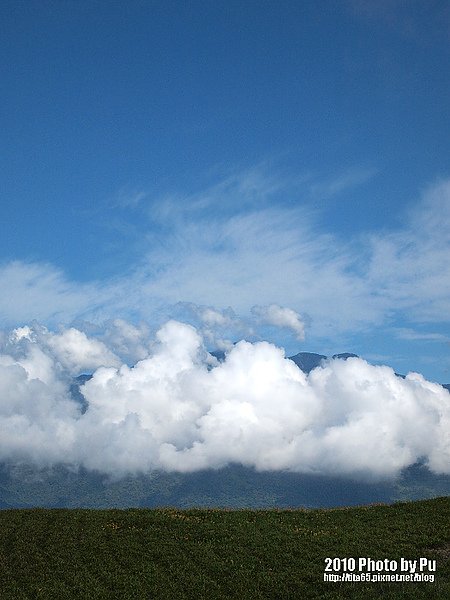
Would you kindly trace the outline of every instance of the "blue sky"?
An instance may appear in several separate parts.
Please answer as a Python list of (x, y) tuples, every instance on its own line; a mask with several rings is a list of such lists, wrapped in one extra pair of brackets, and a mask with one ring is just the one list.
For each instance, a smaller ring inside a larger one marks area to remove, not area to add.
[[(450, 155), (448, 150), (450, 91), (450, 7), (445, 1), (371, 1), (233, 2), (103, 2), (5, 2), (1, 6), (1, 172), (2, 216), (0, 224), (1, 326), (18, 327), (35, 320), (52, 327), (74, 323), (91, 331), (114, 317), (155, 327), (171, 317), (198, 323), (211, 308), (223, 317), (208, 322), (232, 338), (267, 339), (285, 347), (288, 355), (304, 349), (326, 353), (352, 351), (405, 372), (412, 369), (440, 382), (450, 381), (450, 235)], [(304, 324), (305, 340), (293, 329), (267, 320), (267, 307), (274, 305), (296, 311)]]

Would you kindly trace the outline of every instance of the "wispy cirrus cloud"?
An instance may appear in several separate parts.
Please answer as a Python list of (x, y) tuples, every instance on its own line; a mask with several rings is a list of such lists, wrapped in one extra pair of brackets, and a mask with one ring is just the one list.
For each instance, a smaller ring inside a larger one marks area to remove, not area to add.
[(351, 189), (356, 188), (369, 181), (377, 174), (378, 170), (373, 167), (354, 167), (343, 172), (333, 177), (319, 180), (312, 180), (308, 187), (313, 198), (327, 199), (342, 194)]
[[(126, 271), (106, 280), (80, 282), (71, 280), (61, 271), (50, 265), (17, 261), (3, 264), (0, 268), (0, 286), (7, 291), (0, 300), (3, 323), (12, 324), (38, 319), (44, 322), (70, 322), (75, 319), (100, 320), (123, 318), (161, 322), (180, 302), (222, 311), (229, 306), (238, 318), (247, 317), (255, 305), (288, 307), (303, 316), (307, 323), (307, 335), (332, 337), (342, 332), (362, 331), (385, 324), (394, 325), (395, 315), (401, 315), (403, 326), (412, 329), (414, 323), (446, 322), (450, 313), (450, 236), (447, 225), (450, 215), (450, 182), (445, 180), (428, 188), (396, 229), (374, 231), (364, 237), (351, 237), (344, 241), (318, 226), (310, 207), (301, 203), (263, 204), (257, 208), (251, 203), (241, 211), (238, 206), (238, 183), (220, 185), (222, 202), (231, 194), (229, 211), (213, 210), (217, 197), (206, 192), (201, 203), (204, 208), (185, 209), (183, 199), (171, 199), (170, 210), (162, 209), (158, 215), (158, 228), (141, 226), (140, 253)], [(259, 189), (258, 185), (242, 184), (244, 188)]]
[(13, 261), (0, 265), (0, 288), (4, 291), (0, 296), (0, 319), (5, 324), (18, 323), (35, 319), (42, 321), (60, 321), (69, 322), (86, 311), (92, 312), (106, 303), (109, 294), (94, 283), (80, 283), (72, 281), (60, 270), (52, 265), (33, 262)]
[(141, 189), (122, 187), (116, 195), (111, 202), (111, 206), (124, 209), (132, 209), (136, 208), (141, 204), (144, 199), (148, 198), (149, 194), (145, 191)]
[(450, 217), (450, 181), (442, 181), (426, 190), (421, 200), (405, 218), (404, 226), (394, 231), (374, 233), (368, 241), (368, 248), (366, 284), (375, 294), (382, 294), (388, 302), (391, 311), (403, 311), (411, 321), (422, 322), (445, 321), (450, 313), (450, 263), (448, 259), (450, 248), (450, 235), (447, 224)]
[(399, 339), (415, 341), (415, 340), (430, 341), (436, 341), (446, 343), (450, 343), (450, 337), (438, 332), (423, 332), (417, 331), (413, 329), (407, 328), (393, 328), (394, 333)]

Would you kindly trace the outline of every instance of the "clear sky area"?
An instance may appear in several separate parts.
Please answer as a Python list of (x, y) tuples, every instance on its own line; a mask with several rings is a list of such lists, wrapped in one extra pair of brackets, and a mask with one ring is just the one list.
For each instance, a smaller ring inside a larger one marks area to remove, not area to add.
[(266, 340), (285, 348), (287, 356), (304, 350), (326, 354), (353, 352), (373, 363), (391, 365), (398, 373), (417, 371), (435, 382), (450, 383), (450, 5), (447, 0), (362, 0), (234, 1), (3, 0), (0, 4), (0, 140), (1, 146), (0, 293), (0, 326), (5, 332), (36, 323), (55, 331), (73, 326), (95, 338), (115, 324), (154, 331), (171, 318), (199, 327), (210, 350), (244, 338), (250, 341)]

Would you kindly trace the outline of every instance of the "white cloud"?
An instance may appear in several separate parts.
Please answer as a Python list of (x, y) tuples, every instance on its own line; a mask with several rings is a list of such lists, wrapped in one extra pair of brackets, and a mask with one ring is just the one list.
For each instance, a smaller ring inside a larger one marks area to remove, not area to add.
[(148, 193), (142, 190), (131, 189), (127, 188), (122, 188), (117, 194), (116, 198), (111, 202), (111, 205), (118, 208), (129, 209), (137, 208), (142, 201), (148, 197)]
[(344, 332), (358, 332), (387, 322), (397, 315), (410, 322), (443, 321), (450, 312), (450, 239), (445, 223), (450, 204), (450, 182), (443, 182), (425, 191), (421, 202), (409, 214), (405, 214), (403, 226), (389, 231), (375, 231), (370, 236), (350, 238), (345, 242), (317, 228), (309, 212), (299, 207), (264, 208), (218, 218), (208, 212), (195, 218), (183, 217), (172, 232), (168, 232), (166, 242), (149, 250), (145, 261), (139, 268), (138, 292), (163, 302), (175, 303), (182, 299), (199, 305), (230, 306), (241, 315), (246, 315), (254, 304), (287, 306), (309, 317), (311, 325), (310, 336), (335, 336)]
[(399, 339), (414, 341), (416, 340), (429, 341), (439, 341), (445, 343), (449, 343), (450, 339), (449, 337), (440, 333), (434, 332), (421, 332), (408, 328), (393, 328), (394, 332)]
[[(298, 211), (290, 209), (267, 209), (236, 216), (227, 220), (211, 220), (185, 223), (166, 243), (166, 247), (159, 246), (148, 253), (147, 262), (153, 277), (143, 277), (138, 292), (154, 298), (164, 298), (166, 302), (175, 303), (184, 298), (198, 305), (231, 306), (240, 314), (246, 314), (255, 303), (255, 298), (262, 306), (276, 303), (300, 309), (313, 317), (313, 327), (327, 332), (341, 330), (377, 320), (380, 315), (378, 298), (372, 299), (361, 277), (351, 272), (352, 258), (346, 248), (336, 248), (332, 236), (317, 233)], [(156, 265), (160, 266), (158, 272), (153, 269)]]
[(254, 337), (255, 333), (252, 321), (248, 319), (243, 319), (237, 316), (235, 312), (229, 307), (225, 309), (217, 309), (211, 306), (200, 305), (190, 302), (178, 302), (172, 309), (172, 317), (181, 320), (187, 320), (195, 325), (207, 343), (209, 347), (215, 350), (225, 350), (231, 348), (233, 344), (232, 340), (239, 339), (243, 337)]
[(313, 197), (324, 199), (330, 198), (340, 194), (350, 189), (361, 185), (373, 178), (376, 174), (377, 170), (373, 168), (360, 168), (354, 168), (342, 173), (327, 181), (315, 182), (311, 182), (310, 187), (310, 191)]
[(150, 328), (144, 321), (137, 324), (132, 324), (120, 318), (116, 318), (106, 323), (103, 330), (100, 332), (101, 338), (107, 346), (114, 348), (115, 352), (127, 363), (134, 363), (148, 356), (150, 347)]
[(72, 327), (57, 334), (48, 334), (44, 341), (57, 361), (71, 374), (78, 374), (85, 371), (89, 372), (96, 369), (101, 366), (118, 366), (121, 364), (119, 358), (107, 348), (103, 342), (95, 339), (89, 339), (86, 334)]
[(13, 330), (9, 336), (9, 340), (13, 343), (19, 342), (19, 341), (24, 339), (32, 342), (34, 337), (32, 328), (28, 326), (20, 327)]
[(252, 312), (260, 318), (263, 323), (287, 329), (293, 331), (297, 339), (301, 341), (305, 339), (305, 325), (298, 313), (290, 308), (280, 306), (276, 304), (272, 304), (268, 306), (256, 306), (252, 308)]
[[(236, 198), (230, 200), (230, 209), (214, 211), (209, 198), (203, 199), (204, 210), (180, 211), (176, 217), (159, 215), (161, 231), (154, 239), (149, 236), (145, 251), (128, 272), (111, 280), (82, 283), (71, 281), (52, 266), (17, 262), (0, 266), (0, 286), (9, 292), (0, 298), (0, 309), (3, 325), (16, 325), (36, 319), (54, 325), (84, 318), (97, 323), (110, 319), (146, 320), (156, 325), (171, 314), (170, 308), (181, 303), (205, 307), (203, 317), (213, 336), (230, 317), (227, 306), (246, 322), (253, 306), (286, 306), (308, 318), (309, 336), (334, 338), (343, 333), (358, 333), (390, 323), (399, 315), (408, 329), (419, 323), (448, 321), (450, 310), (450, 237), (447, 226), (450, 203), (450, 182), (444, 181), (425, 191), (421, 202), (404, 219), (403, 226), (387, 231), (375, 231), (369, 236), (342, 241), (318, 228), (309, 212), (299, 204), (255, 207), (252, 203), (239, 213)], [(241, 185), (262, 194), (263, 182)], [(223, 204), (231, 193), (228, 184), (221, 189)], [(139, 356), (143, 358), (145, 351), (141, 346)], [(230, 189), (240, 189), (235, 181)]]
[[(118, 368), (113, 348), (101, 350), (102, 360), (110, 359), (110, 364), (98, 368), (91, 379), (81, 388), (89, 407), (84, 414), (68, 394), (70, 379), (61, 367), (60, 356), (72, 356), (74, 332), (69, 330), (69, 335), (47, 333), (58, 338), (57, 349), (42, 336), (33, 341), (23, 339), (9, 342), (10, 353), (0, 355), (0, 460), (25, 461), (46, 465), (64, 462), (117, 475), (155, 469), (187, 471), (238, 463), (264, 470), (276, 469), (378, 478), (395, 476), (401, 469), (423, 458), (434, 472), (450, 473), (450, 395), (445, 389), (414, 373), (401, 380), (389, 367), (371, 366), (362, 359), (330, 360), (306, 376), (284, 354), (282, 350), (266, 342), (250, 343), (241, 341), (230, 349), (224, 362), (212, 364), (203, 346), (202, 337), (194, 327), (171, 320), (157, 332), (150, 354), (131, 368), (125, 364)], [(81, 334), (80, 354), (84, 349), (86, 362), (92, 359), (92, 350), (100, 348)]]
[(370, 241), (370, 253), (367, 265), (366, 285), (374, 293), (384, 297), (386, 308), (392, 312), (399, 311), (412, 321), (421, 322), (445, 322), (450, 312), (450, 262), (448, 258), (450, 251), (450, 235), (447, 225), (450, 215), (450, 181), (444, 181), (427, 190), (422, 201), (412, 212), (407, 219), (403, 228), (389, 233), (373, 235)]
[(62, 272), (50, 265), (35, 263), (26, 263), (19, 260), (0, 265), (0, 288), (8, 292), (0, 295), (0, 322), (3, 326), (16, 325), (21, 322), (36, 320), (43, 322), (68, 322), (87, 311), (92, 314), (100, 307), (105, 305), (111, 292), (94, 283), (84, 284), (68, 280)]

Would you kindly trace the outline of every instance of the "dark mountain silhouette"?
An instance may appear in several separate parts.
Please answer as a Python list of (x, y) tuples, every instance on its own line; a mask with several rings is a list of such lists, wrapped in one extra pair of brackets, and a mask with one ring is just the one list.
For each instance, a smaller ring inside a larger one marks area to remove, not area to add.
[(81, 411), (84, 415), (88, 407), (88, 403), (83, 395), (80, 391), (80, 387), (87, 381), (92, 378), (92, 374), (82, 374), (74, 378), (74, 379), (70, 387), (70, 391), (72, 398), (78, 402), (81, 406)]
[(332, 359), (339, 359), (346, 360), (349, 358), (359, 358), (357, 354), (351, 353), (346, 352), (344, 353), (334, 354), (332, 357)]
[(323, 508), (431, 498), (450, 495), (450, 476), (434, 475), (424, 465), (418, 464), (404, 470), (397, 479), (378, 483), (357, 481), (344, 477), (334, 477), (316, 474), (301, 474), (283, 471), (261, 472), (239, 465), (233, 465), (217, 470), (204, 470), (186, 474), (178, 473), (154, 472), (147, 475), (127, 476), (118, 480), (113, 480), (97, 472), (91, 472), (82, 468), (75, 470), (59, 465), (45, 471), (39, 471), (27, 465), (0, 465), (0, 508), (53, 507), (121, 508), (130, 507), (153, 507), (172, 506), (181, 508), (194, 507), (254, 508), (280, 508), (319, 507)]
[(294, 362), (301, 370), (307, 374), (319, 365), (328, 358), (324, 355), (308, 352), (301, 352), (297, 354), (288, 358)]

